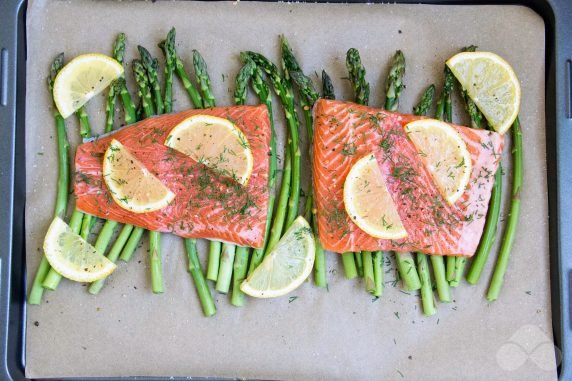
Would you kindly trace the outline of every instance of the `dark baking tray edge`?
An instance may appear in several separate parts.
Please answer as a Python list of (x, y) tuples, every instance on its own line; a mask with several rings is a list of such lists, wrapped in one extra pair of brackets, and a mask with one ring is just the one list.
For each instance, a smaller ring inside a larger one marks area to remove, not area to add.
[[(0, 380), (24, 380), (25, 348), (26, 297), (24, 216), (25, 198), (25, 162), (24, 141), (26, 58), (25, 14), (27, 2), (23, 0), (0, 0), (0, 23), (2, 30), (0, 37), (0, 164), (0, 194), (3, 200), (0, 210)], [(539, 14), (545, 22), (546, 34), (546, 122), (550, 249), (551, 257), (551, 286), (552, 316), (559, 380), (572, 380), (572, 225), (572, 198), (568, 197), (572, 192), (572, 2), (568, 0), (433, 0), (412, 1), (408, 0), (393, 0), (392, 2), (406, 4), (422, 3), (451, 5), (456, 4), (515, 4), (529, 7)], [(342, 2), (355, 3), (364, 1), (352, 0), (330, 2)], [(146, 377), (133, 377), (127, 379), (150, 380)], [(100, 378), (88, 378), (92, 380), (104, 380)]]

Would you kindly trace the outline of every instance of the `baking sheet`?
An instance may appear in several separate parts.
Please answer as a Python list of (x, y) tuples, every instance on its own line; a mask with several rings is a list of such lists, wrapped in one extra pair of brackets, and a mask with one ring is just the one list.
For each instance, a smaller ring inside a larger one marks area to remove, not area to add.
[[(465, 284), (453, 290), (454, 303), (438, 305), (437, 316), (423, 317), (418, 296), (393, 287), (394, 265), (387, 263), (385, 296), (375, 301), (364, 291), (362, 282), (345, 280), (338, 256), (328, 253), (328, 291), (315, 288), (308, 282), (288, 296), (272, 300), (249, 300), (244, 308), (231, 307), (226, 296), (216, 294), (217, 316), (204, 319), (187, 268), (181, 239), (163, 235), (165, 295), (152, 295), (149, 285), (145, 241), (130, 264), (121, 264), (99, 296), (91, 296), (84, 286), (63, 280), (57, 292), (46, 292), (42, 306), (29, 306), (26, 343), (26, 377), (102, 376), (211, 376), (280, 379), (556, 379), (551, 332), (544, 99), (544, 25), (542, 19), (528, 8), (516, 6), (344, 5), (207, 2), (106, 2), (30, 0), (27, 17), (28, 46), (26, 116), (26, 230), (28, 285), (40, 260), (42, 240), (52, 217), (56, 183), (56, 150), (50, 100), (44, 81), (52, 58), (63, 50), (69, 58), (85, 52), (110, 53), (117, 32), (124, 31), (128, 37), (127, 62), (136, 57), (136, 44), (143, 44), (162, 60), (157, 44), (173, 25), (177, 28), (177, 49), (190, 70), (192, 48), (200, 50), (208, 63), (218, 104), (231, 104), (234, 77), (240, 66), (238, 52), (248, 49), (259, 51), (279, 63), (278, 34), (286, 34), (306, 73), (312, 74), (325, 68), (333, 78), (338, 99), (351, 99), (351, 90), (345, 76), (345, 52), (352, 46), (360, 50), (372, 91), (370, 105), (382, 105), (384, 80), (393, 51), (403, 49), (407, 61), (406, 86), (399, 109), (409, 112), (428, 83), (442, 84), (443, 61), (464, 46), (475, 43), (480, 49), (497, 52), (512, 64), (521, 81), (523, 95), (521, 119), (525, 151), (525, 186), (522, 191), (522, 215), (501, 299), (489, 305), (484, 297), (492, 259), (478, 287)], [(104, 128), (103, 95), (89, 103), (88, 110), (96, 133)], [(190, 104), (179, 83), (175, 86), (176, 110), (187, 108)], [(75, 145), (79, 140), (76, 120), (68, 119), (68, 134)], [(285, 126), (279, 118), (277, 127), (282, 139)], [(455, 122), (467, 122), (460, 112)]]

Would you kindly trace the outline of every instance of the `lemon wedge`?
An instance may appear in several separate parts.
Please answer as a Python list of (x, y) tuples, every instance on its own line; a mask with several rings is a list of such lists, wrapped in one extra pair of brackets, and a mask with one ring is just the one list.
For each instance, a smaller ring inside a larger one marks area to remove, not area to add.
[(155, 211), (163, 208), (169, 204), (174, 198), (175, 194), (171, 191), (118, 141), (114, 139), (110, 144), (104, 155), (103, 164), (103, 174), (104, 180), (113, 198), (118, 205), (125, 209), (135, 213), (143, 213)]
[(260, 265), (256, 268), (240, 286), (241, 290), (248, 295), (259, 298), (269, 298), (282, 296), (292, 291), (302, 284), (312, 271), (315, 257), (315, 244), (313, 234), (308, 222), (300, 215), (292, 224), (277, 244), (264, 259)]
[(253, 158), (249, 142), (246, 137), (236, 125), (227, 119), (206, 115), (195, 115), (186, 119), (174, 127), (166, 138), (165, 145), (189, 156), (195, 160), (204, 164), (224, 176), (233, 178), (242, 185), (246, 184), (252, 173), (253, 163)]
[(63, 118), (67, 118), (86, 103), (92, 98), (106, 88), (116, 79), (123, 75), (124, 71), (123, 66), (117, 61), (110, 57), (100, 54), (85, 54), (76, 57), (63, 67), (56, 77), (54, 83), (53, 92), (53, 96), (56, 106)]
[(353, 221), (361, 230), (374, 237), (382, 239), (396, 239), (405, 238), (407, 234), (388, 189), (383, 178), (374, 154), (370, 154), (358, 160), (352, 167), (346, 178), (344, 185), (344, 202), (346, 211)]
[(93, 282), (106, 277), (115, 270), (116, 265), (99, 252), (79, 235), (73, 232), (71, 228), (60, 218), (56, 217), (51, 224), (45, 237), (44, 242), (44, 252), (48, 261), (52, 268), (64, 277), (79, 282)]
[(521, 96), (521, 90), (519, 82), (513, 69), (506, 61), (496, 54), (488, 52), (462, 52), (450, 58), (446, 63), (449, 68), (485, 117), (490, 125), (502, 135), (508, 130), (515, 120), (519, 111)]
[(422, 119), (407, 124), (404, 129), (413, 143), (426, 167), (431, 174), (441, 194), (452, 206), (464, 192), (469, 182), (472, 168), (472, 162), (470, 154), (464, 141), (456, 130), (448, 124), (434, 119)]

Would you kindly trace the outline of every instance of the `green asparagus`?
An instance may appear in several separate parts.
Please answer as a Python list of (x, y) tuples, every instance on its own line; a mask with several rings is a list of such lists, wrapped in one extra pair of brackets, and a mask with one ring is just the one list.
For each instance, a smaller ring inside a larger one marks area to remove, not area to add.
[(201, 305), (203, 313), (206, 317), (213, 316), (216, 312), (216, 308), (209, 288), (200, 264), (196, 248), (196, 240), (189, 239), (185, 239), (184, 242), (189, 264), (188, 268), (194, 281), (196, 289)]
[(175, 36), (175, 28), (172, 28), (168, 33), (166, 39), (159, 44), (159, 47), (162, 49), (165, 56), (165, 79), (164, 102), (165, 113), (170, 113), (173, 109), (173, 95), (172, 91), (173, 83), (173, 78), (176, 65)]
[[(289, 130), (289, 145), (292, 170), (291, 184), (286, 217), (286, 221), (284, 227), (287, 229), (298, 215), (300, 193), (301, 159), (301, 153), (299, 145), (299, 124), (294, 104), (294, 97), (291, 89), (288, 83), (280, 74), (277, 67), (265, 57), (258, 53), (252, 52), (247, 52), (251, 59), (255, 62), (257, 66), (267, 74), (273, 86), (276, 93), (280, 98), (283, 107)], [(267, 252), (273, 247), (280, 237), (282, 232), (271, 231)], [(278, 210), (277, 216), (281, 215)]]
[[(421, 297), (423, 312), (426, 316), (433, 316), (436, 312), (433, 290), (427, 257), (425, 253), (418, 252), (416, 255), (418, 272), (421, 285), (420, 293)], [(430, 109), (433, 102), (433, 98), (435, 93), (435, 86), (432, 84), (425, 90), (418, 105), (415, 106), (413, 110), (414, 114), (420, 116), (427, 115), (429, 109)]]
[(398, 107), (400, 94), (404, 86), (403, 79), (405, 72), (405, 59), (403, 54), (399, 49), (394, 55), (391, 67), (386, 82), (386, 94), (385, 109), (389, 111), (396, 111)]
[[(309, 77), (304, 74), (291, 49), (286, 38), (282, 37), (281, 41), (282, 53), (282, 63), (284, 71), (286, 77), (290, 77), (296, 85), (299, 92), (300, 103), (304, 117), (308, 142), (308, 146), (309, 150), (308, 154), (311, 159), (312, 155), (311, 151), (313, 135), (313, 124), (312, 107), (319, 97)], [(326, 274), (326, 260), (324, 251), (318, 236), (317, 226), (317, 219), (314, 213), (315, 205), (313, 192), (310, 179), (309, 189), (306, 195), (307, 199), (307, 208), (309, 211), (306, 218), (313, 228), (316, 251), (314, 266), (314, 276), (315, 284), (319, 287), (327, 287)]]
[(148, 79), (148, 84), (150, 88), (153, 95), (153, 102), (157, 116), (164, 113), (164, 105), (158, 75), (159, 65), (157, 59), (152, 57), (148, 50), (143, 47), (139, 45), (138, 48), (141, 57), (141, 61), (146, 71)]
[[(449, 284), (447, 278), (445, 263), (444, 257), (436, 255), (431, 255), (430, 258), (432, 266), (438, 295), (441, 302), (452, 302)], [(436, 116), (438, 119), (448, 121), (451, 116), (452, 118), (452, 110), (446, 111), (446, 106), (449, 102), (447, 100), (450, 96), (453, 86), (453, 80), (452, 75), (449, 75), (450, 72), (446, 67), (445, 72), (445, 81), (442, 93), (437, 103)], [(454, 257), (450, 257), (453, 258), (452, 266), (454, 266)]]
[(328, 99), (332, 100), (336, 98), (335, 97), (334, 88), (330, 77), (325, 70), (322, 70), (322, 96), (324, 99)]
[[(144, 56), (147, 62), (147, 64), (135, 59), (132, 64), (136, 81), (138, 86), (141, 97), (142, 105), (145, 117), (149, 117), (154, 115), (153, 99), (150, 87), (154, 80), (156, 81), (153, 91), (155, 94), (155, 101), (159, 98), (161, 103), (161, 107), (157, 106), (157, 110), (163, 111), (162, 100), (160, 94), (160, 86), (158, 82), (158, 74), (157, 76), (158, 65), (154, 59), (149, 55), (145, 48), (139, 46), (139, 50), (142, 56)], [(149, 256), (150, 262), (152, 291), (155, 293), (163, 293), (163, 288), (162, 263), (160, 242), (161, 232), (149, 231)], [(156, 90), (159, 89), (158, 96)]]
[(498, 299), (504, 280), (504, 275), (506, 271), (510, 254), (516, 233), (520, 211), (520, 195), (523, 179), (523, 163), (522, 132), (518, 116), (512, 126), (512, 131), (513, 147), (512, 151), (513, 161), (513, 173), (511, 194), (512, 196), (508, 218), (499, 253), (487, 294), (487, 301), (493, 301)]
[(205, 108), (215, 107), (215, 98), (212, 92), (210, 77), (209, 77), (207, 69), (207, 65), (205, 61), (201, 55), (197, 50), (193, 50), (193, 62), (197, 83), (199, 83), (203, 98), (203, 104)]
[[(68, 203), (69, 175), (69, 143), (67, 137), (65, 126), (65, 122), (54, 103), (53, 108), (53, 114), (56, 126), (58, 158), (58, 174), (56, 200), (54, 211), (54, 217), (65, 218)], [(28, 304), (39, 304), (42, 298), (44, 289), (41, 284), (51, 269), (51, 268), (45, 256), (43, 255), (35, 276), (28, 298)], [(53, 62), (50, 69), (50, 74), (48, 77), (48, 88), (51, 95), (53, 92), (53, 83), (56, 76), (63, 66), (64, 54), (60, 53)]]

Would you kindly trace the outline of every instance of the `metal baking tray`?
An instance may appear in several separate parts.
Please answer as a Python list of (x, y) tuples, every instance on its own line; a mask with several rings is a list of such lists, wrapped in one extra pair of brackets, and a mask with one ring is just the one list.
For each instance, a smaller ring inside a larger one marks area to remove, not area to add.
[[(25, 364), (26, 279), (24, 214), (25, 202), (25, 167), (24, 136), (26, 67), (26, 31), (25, 27), (27, 0), (0, 0), (0, 232), (0, 380), (25, 380), (24, 372)], [(572, 0), (440, 0), (392, 0), (396, 3), (421, 3), (451, 5), (473, 4), (515, 4), (529, 7), (544, 19), (546, 34), (546, 124), (549, 218), (550, 262), (552, 317), (555, 345), (561, 353), (558, 374), (559, 380), (572, 380), (572, 249), (572, 200), (569, 196), (572, 192)], [(356, 3), (360, 0), (335, 1), (328, 1)], [(151, 379), (135, 377), (142, 380)]]

